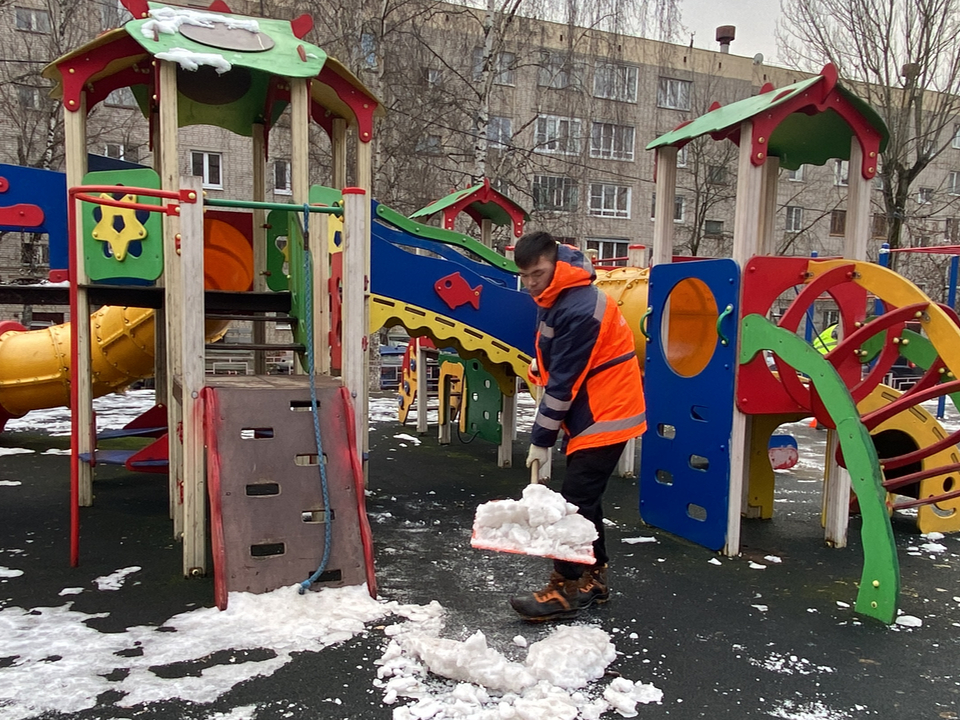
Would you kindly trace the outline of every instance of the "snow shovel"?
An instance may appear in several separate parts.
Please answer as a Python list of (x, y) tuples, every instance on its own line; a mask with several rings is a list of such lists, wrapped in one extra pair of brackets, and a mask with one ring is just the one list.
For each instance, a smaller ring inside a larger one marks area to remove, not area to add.
[(531, 482), (524, 490), (522, 500), (496, 500), (485, 503), (477, 508), (470, 545), (478, 549), (546, 557), (558, 560), (588, 564), (595, 564), (592, 545), (598, 534), (593, 524), (577, 512), (576, 508), (546, 486), (539, 483), (539, 462), (533, 461), (531, 469)]

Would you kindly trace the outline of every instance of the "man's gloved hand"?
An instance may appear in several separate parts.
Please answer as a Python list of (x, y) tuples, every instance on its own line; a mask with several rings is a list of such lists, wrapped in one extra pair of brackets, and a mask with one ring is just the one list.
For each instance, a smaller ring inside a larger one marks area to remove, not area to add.
[(541, 481), (549, 479), (549, 470), (548, 465), (552, 448), (546, 447), (542, 447), (531, 444), (529, 447), (526, 463), (526, 467), (530, 468), (534, 462), (538, 462), (538, 468), (537, 479)]

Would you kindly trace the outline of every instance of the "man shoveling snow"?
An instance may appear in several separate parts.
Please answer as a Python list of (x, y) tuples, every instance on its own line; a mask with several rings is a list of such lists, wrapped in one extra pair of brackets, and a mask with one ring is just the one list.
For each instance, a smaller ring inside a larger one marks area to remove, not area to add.
[(589, 260), (576, 248), (560, 244), (547, 232), (532, 232), (519, 239), (514, 252), (521, 279), (539, 307), (535, 360), (531, 365), (529, 379), (544, 389), (532, 431), (527, 465), (545, 469), (561, 428), (566, 436), (567, 470), (560, 494), (596, 527), (597, 537), (593, 544), (594, 563), (554, 560), (554, 571), (543, 590), (509, 600), (512, 606), (525, 620), (538, 621), (572, 617), (591, 604), (605, 602), (609, 596), (601, 498), (627, 442), (646, 431), (645, 404), (633, 336), (616, 304), (592, 283), (596, 276)]

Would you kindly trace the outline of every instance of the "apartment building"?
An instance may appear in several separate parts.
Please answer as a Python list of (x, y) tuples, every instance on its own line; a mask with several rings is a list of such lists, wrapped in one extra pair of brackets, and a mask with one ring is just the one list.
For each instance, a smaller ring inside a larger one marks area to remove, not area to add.
[[(749, 48), (733, 46), (733, 53), (687, 47), (523, 17), (514, 18), (509, 30), (487, 42), (480, 11), (432, 2), (428, 21), (417, 15), (379, 36), (360, 21), (353, 37), (319, 21), (310, 38), (349, 66), (382, 97), (388, 113), (379, 128), (373, 196), (403, 213), (411, 212), (483, 175), (531, 212), (530, 228), (545, 228), (615, 264), (631, 243), (649, 244), (653, 231), (654, 155), (643, 148), (657, 136), (706, 111), (714, 101), (726, 104), (758, 93), (767, 82), (778, 88), (803, 78), (801, 73), (768, 65)], [(81, 0), (76, 3), (54, 3), (49, 0), (18, 0), (0, 8), (0, 38), (5, 46), (0, 95), (0, 161), (62, 168), (62, 120), (38, 73), (47, 62), (130, 16), (115, 0)], [(737, 152), (732, 144), (703, 141), (689, 144), (680, 154), (679, 187), (674, 213), (678, 254), (725, 256), (731, 247)], [(838, 254), (843, 240), (847, 163), (781, 172), (776, 245), (783, 254)], [(916, 184), (904, 231), (905, 244), (924, 245), (960, 241), (960, 118), (944, 151), (925, 169)], [(251, 140), (209, 126), (182, 129), (182, 172), (202, 176), (209, 195), (242, 198), (251, 195)], [(147, 126), (130, 91), (118, 91), (91, 114), (90, 152), (144, 164), (152, 162)], [(0, 240), (0, 283), (36, 282), (45, 275), (45, 238), (7, 233)], [(276, 201), (290, 195), (289, 142), (283, 117), (271, 134), (268, 185)], [(229, 3), (236, 12), (287, 18), (310, 8), (283, 2), (234, 2)], [(316, 127), (310, 139), (316, 181), (328, 177), (329, 143)], [(888, 231), (880, 190), (874, 199), (874, 254)], [(5, 315), (30, 319), (29, 308), (4, 308)], [(513, 242), (506, 230), (495, 235), (499, 248)], [(941, 288), (927, 287), (936, 298)]]

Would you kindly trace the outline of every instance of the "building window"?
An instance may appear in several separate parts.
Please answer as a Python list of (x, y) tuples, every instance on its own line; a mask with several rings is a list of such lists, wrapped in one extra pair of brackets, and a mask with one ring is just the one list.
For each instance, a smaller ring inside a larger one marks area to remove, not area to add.
[(662, 108), (681, 110), (689, 110), (691, 106), (691, 98), (692, 82), (690, 81), (661, 77), (658, 82), (657, 105)]
[(131, 87), (122, 87), (110, 92), (104, 100), (105, 105), (114, 107), (133, 108), (137, 108), (137, 103)]
[(795, 233), (801, 231), (803, 223), (803, 208), (798, 206), (786, 206), (786, 212), (785, 231), (789, 233)]
[(578, 203), (578, 183), (572, 178), (557, 176), (535, 175), (533, 182), (533, 204), (535, 210), (546, 211), (575, 211)]
[(638, 67), (615, 64), (599, 64), (596, 69), (594, 77), (594, 93), (595, 97), (627, 102), (636, 102), (637, 97)]
[(920, 204), (928, 204), (933, 202), (934, 190), (933, 188), (925, 187), (921, 187), (918, 189), (917, 202)]
[(960, 124), (954, 126), (954, 133), (952, 141), (952, 147), (960, 150)]
[(888, 225), (886, 215), (878, 213), (872, 215), (871, 232), (871, 236), (874, 238), (886, 238), (888, 233)]
[(563, 55), (555, 52), (541, 51), (540, 56), (540, 64), (538, 68), (538, 86), (559, 89), (573, 88), (579, 86), (579, 78), (583, 68), (579, 65), (567, 61)]
[(948, 192), (952, 195), (960, 195), (960, 171), (952, 171), (949, 173), (948, 186)]
[(706, 180), (708, 184), (719, 185), (727, 185), (726, 171), (726, 167), (722, 166), (712, 165), (707, 167), (707, 175)]
[(945, 239), (948, 243), (955, 244), (960, 243), (960, 218), (947, 218), (945, 222)]
[[(21, 243), (21, 266), (26, 269), (33, 271), (38, 270), (49, 265), (49, 248), (47, 242), (37, 241), (29, 241), (23, 240)], [(37, 235), (31, 234), (29, 237), (37, 238), (42, 237)]]
[(106, 143), (104, 149), (104, 156), (110, 158), (120, 160), (125, 160), (125, 146), (120, 143)]
[(590, 183), (590, 205), (589, 214), (594, 216), (622, 218), (629, 219), (630, 213), (631, 187), (600, 183)]
[(802, 165), (795, 170), (787, 170), (786, 175), (786, 180), (794, 182), (804, 182), (804, 166)]
[(50, 14), (47, 10), (19, 7), (15, 7), (15, 25), (17, 30), (36, 33), (49, 34), (51, 30)]
[[(492, 56), (490, 69), (493, 74), (493, 83), (500, 85), (515, 85), (515, 76), (516, 54), (504, 51)], [(484, 57), (484, 50), (480, 47), (475, 47), (473, 56), (474, 74), (475, 81), (482, 78)]]
[(429, 154), (440, 154), (441, 150), (441, 139), (440, 135), (434, 134), (428, 134), (420, 137), (417, 142), (415, 149), (418, 152)]
[(512, 126), (511, 117), (491, 116), (489, 119), (486, 132), (486, 137), (490, 145), (497, 147), (505, 147), (510, 145), (512, 140)]
[(40, 110), (42, 106), (42, 100), (39, 88), (28, 86), (18, 86), (17, 89), (18, 100), (21, 107), (28, 110)]
[(199, 151), (192, 151), (191, 155), (192, 163), (192, 174), (202, 178), (202, 184), (204, 188), (219, 189), (223, 189), (222, 180), (222, 157), (220, 153), (216, 153)]
[(621, 238), (587, 238), (585, 242), (585, 249), (588, 251), (595, 251), (598, 264), (608, 266), (626, 266), (629, 243), (629, 240)]
[(537, 117), (535, 135), (535, 148), (538, 152), (565, 154), (580, 154), (581, 121), (576, 119), (545, 115)]
[[(682, 222), (684, 218), (684, 210), (685, 204), (683, 196), (679, 195), (675, 196), (674, 209), (674, 222)], [(651, 208), (651, 219), (655, 219), (656, 203), (656, 194), (655, 191), (652, 195)]]
[(442, 74), (441, 70), (432, 68), (422, 68), (422, 76), (425, 83), (430, 86), (437, 87), (442, 84)]
[(291, 174), (291, 164), (289, 160), (283, 159), (274, 160), (274, 194), (288, 195), (292, 195)]
[(634, 146), (635, 128), (631, 126), (616, 125), (611, 123), (595, 122), (592, 125), (590, 155), (595, 158), (600, 158), (632, 161), (634, 157)]
[(831, 214), (830, 225), (830, 235), (835, 236), (842, 236), (845, 234), (846, 216), (846, 210), (834, 209)]
[(847, 186), (849, 182), (849, 162), (845, 160), (841, 160), (835, 160), (834, 175), (834, 182), (836, 186)]
[(723, 229), (724, 225), (723, 221), (715, 220), (705, 220), (704, 227), (704, 237), (719, 238), (723, 236)]

